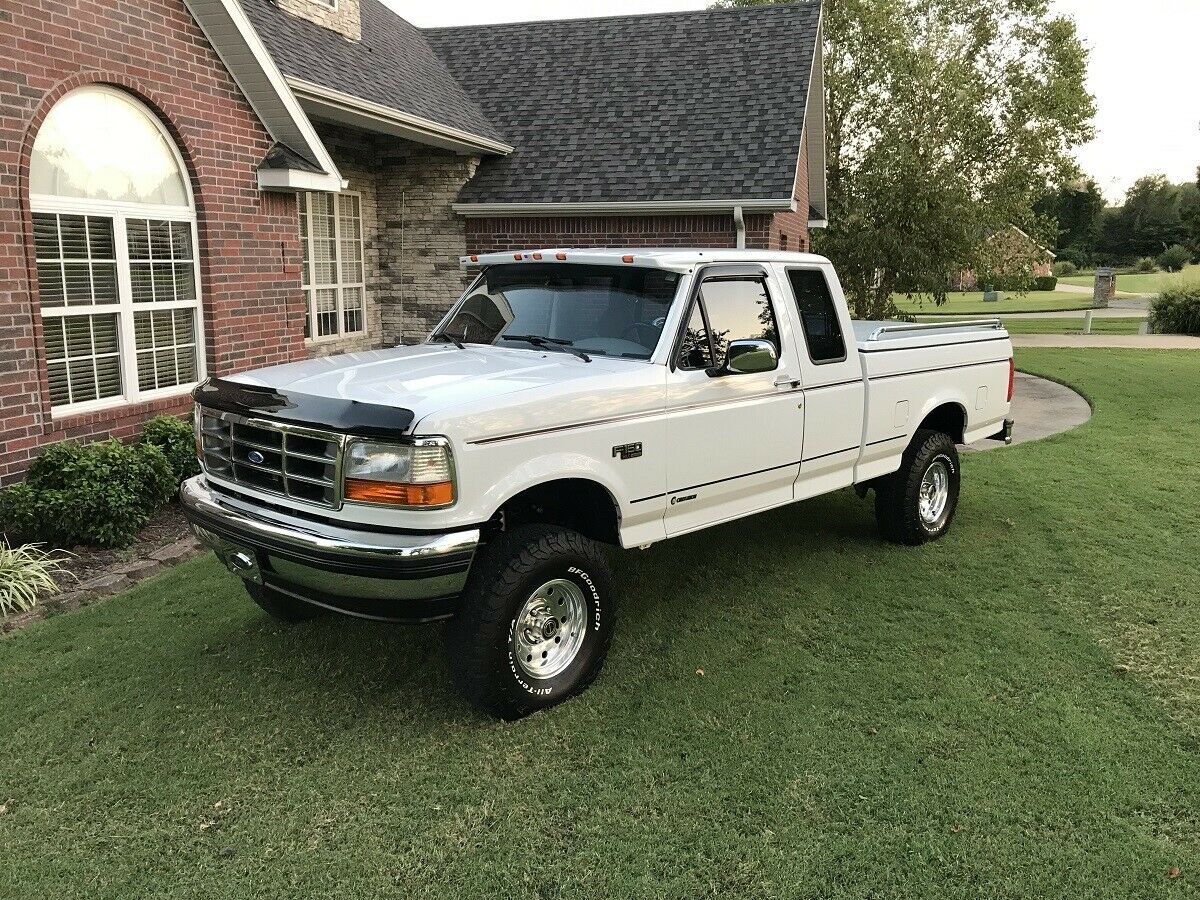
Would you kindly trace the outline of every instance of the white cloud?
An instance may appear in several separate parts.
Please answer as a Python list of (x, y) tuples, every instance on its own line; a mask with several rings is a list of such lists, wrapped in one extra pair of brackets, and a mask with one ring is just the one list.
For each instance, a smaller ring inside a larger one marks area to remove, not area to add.
[(1189, 0), (1055, 0), (1055, 6), (1075, 19), (1082, 37), (1092, 50), (1088, 86), (1097, 99), (1096, 140), (1079, 150), (1079, 161), (1086, 172), (1096, 178), (1112, 202), (1121, 199), (1132, 182), (1144, 174), (1164, 173), (1174, 182), (1194, 181), (1200, 161), (1200, 93), (1196, 71), (1196, 41), (1200, 31), (1200, 3)]

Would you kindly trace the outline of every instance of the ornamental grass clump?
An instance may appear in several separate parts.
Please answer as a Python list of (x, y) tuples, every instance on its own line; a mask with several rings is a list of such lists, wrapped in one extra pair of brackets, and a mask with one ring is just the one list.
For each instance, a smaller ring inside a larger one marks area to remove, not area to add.
[(59, 585), (59, 577), (65, 573), (62, 567), (63, 554), (54, 552), (48, 552), (35, 545), (13, 547), (6, 541), (0, 539), (0, 618), (33, 609), (42, 595), (57, 592)]

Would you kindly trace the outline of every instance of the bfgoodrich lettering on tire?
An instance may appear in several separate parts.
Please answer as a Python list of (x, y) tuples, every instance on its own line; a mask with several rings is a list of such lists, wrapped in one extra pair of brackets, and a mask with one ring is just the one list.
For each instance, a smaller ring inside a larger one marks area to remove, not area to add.
[(500, 535), (483, 549), (475, 561), (458, 613), (448, 626), (447, 635), (451, 669), (456, 683), (467, 698), (481, 710), (506, 719), (516, 719), (558, 703), (585, 689), (599, 673), (611, 642), (614, 620), (612, 577), (600, 546), (580, 534), (554, 526), (528, 525)]
[(875, 502), (876, 517), (882, 534), (889, 541), (915, 546), (940, 537), (948, 531), (956, 511), (960, 487), (959, 457), (953, 440), (945, 433), (923, 430), (917, 432), (904, 454), (900, 470), (877, 483)]

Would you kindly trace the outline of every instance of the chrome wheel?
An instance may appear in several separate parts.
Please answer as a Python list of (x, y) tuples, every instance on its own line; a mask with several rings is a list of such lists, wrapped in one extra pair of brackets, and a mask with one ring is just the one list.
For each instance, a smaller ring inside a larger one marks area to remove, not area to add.
[(939, 457), (928, 468), (921, 483), (919, 499), (919, 511), (923, 524), (933, 531), (939, 526), (948, 506), (950, 491), (950, 471), (947, 462)]
[(553, 678), (566, 670), (577, 657), (587, 631), (586, 606), (582, 589), (571, 580), (557, 579), (544, 584), (532, 593), (516, 616), (510, 639), (510, 651), (516, 664), (523, 674), (532, 679), (543, 680)]

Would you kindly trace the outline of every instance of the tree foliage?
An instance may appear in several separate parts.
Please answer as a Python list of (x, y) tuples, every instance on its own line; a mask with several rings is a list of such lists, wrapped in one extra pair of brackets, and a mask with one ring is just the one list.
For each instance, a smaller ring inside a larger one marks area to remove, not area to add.
[(1071, 182), (1035, 202), (1034, 212), (1046, 220), (1055, 223), (1057, 239), (1053, 246), (1060, 260), (1081, 268), (1092, 265), (1096, 259), (1107, 203), (1098, 184), (1091, 178)]
[[(829, 228), (814, 236), (814, 245), (836, 262), (856, 317), (877, 318), (895, 314), (892, 293), (928, 293), (943, 302), (950, 272), (971, 268), (985, 281), (998, 267), (984, 238), (1014, 223), (1046, 242), (1053, 242), (1052, 228), (1033, 212), (1034, 200), (1076, 174), (1070, 149), (1090, 138), (1094, 104), (1085, 87), (1087, 55), (1071, 20), (1051, 14), (1048, 0), (824, 0), (829, 208)], [(772, 0), (724, 0), (722, 6), (748, 6)]]
[(1192, 245), (1185, 216), (1191, 217), (1196, 206), (1200, 205), (1200, 197), (1195, 184), (1173, 185), (1162, 175), (1151, 175), (1139, 179), (1128, 191), (1123, 205), (1108, 211), (1104, 220), (1099, 251), (1107, 262), (1122, 263), (1141, 257), (1156, 257), (1175, 244)]

